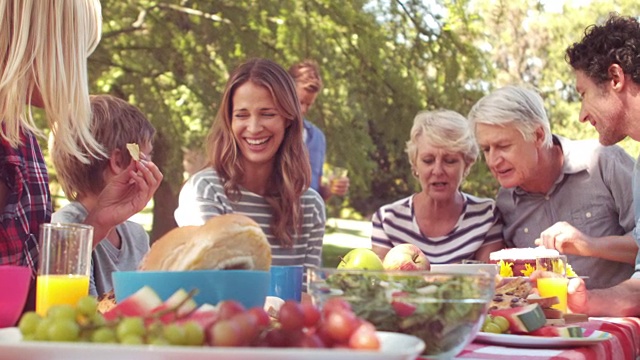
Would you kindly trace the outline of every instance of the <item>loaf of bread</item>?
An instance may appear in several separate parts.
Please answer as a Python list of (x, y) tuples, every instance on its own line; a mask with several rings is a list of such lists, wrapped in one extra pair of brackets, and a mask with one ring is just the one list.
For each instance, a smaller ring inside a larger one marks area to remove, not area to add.
[(154, 242), (152, 246), (140, 264), (140, 270), (155, 271), (170, 271), (226, 269), (269, 270), (271, 265), (271, 249), (265, 234), (257, 223), (249, 217), (238, 214), (227, 214), (214, 217), (201, 226), (188, 226), (175, 228)]

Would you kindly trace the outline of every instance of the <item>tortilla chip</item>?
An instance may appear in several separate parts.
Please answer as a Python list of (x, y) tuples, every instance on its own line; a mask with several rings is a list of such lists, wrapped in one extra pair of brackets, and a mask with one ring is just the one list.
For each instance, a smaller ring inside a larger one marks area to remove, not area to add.
[(139, 145), (135, 143), (127, 143), (126, 146), (132, 158), (136, 161), (140, 161), (140, 152)]

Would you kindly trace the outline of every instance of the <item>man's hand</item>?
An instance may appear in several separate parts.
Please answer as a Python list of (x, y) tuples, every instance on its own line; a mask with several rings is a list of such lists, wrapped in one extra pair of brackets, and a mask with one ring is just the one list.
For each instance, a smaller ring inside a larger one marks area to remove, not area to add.
[(593, 239), (566, 222), (558, 222), (541, 233), (540, 238), (535, 240), (535, 244), (539, 246), (541, 245), (549, 249), (555, 249), (564, 254), (573, 254), (577, 255), (588, 256), (589, 247)]
[[(567, 305), (569, 310), (573, 313), (588, 314), (588, 301), (586, 285), (581, 278), (570, 278), (568, 284), (568, 288)], [(530, 279), (536, 281), (540, 278), (557, 277), (561, 275), (548, 271), (536, 270), (530, 275)]]
[(343, 196), (347, 194), (349, 187), (349, 178), (345, 176), (346, 177), (334, 178), (330, 179), (330, 192), (332, 195)]

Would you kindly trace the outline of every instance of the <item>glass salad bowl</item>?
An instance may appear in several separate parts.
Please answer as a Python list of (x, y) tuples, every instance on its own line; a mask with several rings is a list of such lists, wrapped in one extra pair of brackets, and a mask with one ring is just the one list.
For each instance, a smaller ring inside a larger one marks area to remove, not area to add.
[(308, 270), (309, 292), (315, 304), (320, 307), (331, 297), (341, 297), (349, 303), (356, 314), (372, 323), (378, 331), (388, 331), (413, 335), (423, 340), (426, 346), (423, 356), (434, 359), (443, 359), (452, 358), (474, 339), (484, 320), (488, 305), (494, 294), (494, 278), (488, 273), (463, 274), (457, 273), (435, 273), (428, 271), (380, 271), (319, 268)]

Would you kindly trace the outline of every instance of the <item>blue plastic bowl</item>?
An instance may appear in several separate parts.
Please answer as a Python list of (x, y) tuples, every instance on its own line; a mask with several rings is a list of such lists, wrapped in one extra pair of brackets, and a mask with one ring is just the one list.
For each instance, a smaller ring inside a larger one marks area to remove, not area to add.
[(270, 287), (270, 273), (266, 271), (236, 270), (199, 270), (195, 271), (121, 271), (112, 273), (116, 301), (118, 302), (133, 294), (144, 286), (148, 286), (154, 290), (163, 301), (181, 288), (187, 291), (199, 289), (194, 298), (198, 305), (206, 303), (214, 305), (223, 300), (235, 300), (242, 303), (246, 308), (263, 306)]

